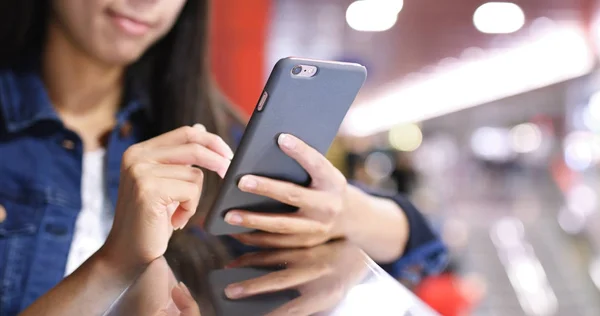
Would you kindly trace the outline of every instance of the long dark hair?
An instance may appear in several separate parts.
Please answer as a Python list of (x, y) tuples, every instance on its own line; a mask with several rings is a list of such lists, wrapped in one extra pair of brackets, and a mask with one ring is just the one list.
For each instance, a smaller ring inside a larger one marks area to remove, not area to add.
[[(209, 16), (210, 10), (209, 0), (187, 0), (185, 5), (172, 30), (156, 43), (136, 62), (128, 67), (126, 76), (127, 84), (131, 84), (133, 88), (143, 90), (148, 97), (146, 101), (150, 106), (152, 130), (147, 131), (149, 137), (186, 125), (197, 123), (205, 124), (207, 130), (218, 134), (228, 141), (228, 121), (235, 121), (241, 118), (213, 88), (210, 73), (208, 53)], [(0, 67), (9, 67), (25, 56), (33, 56), (42, 52), (50, 9), (48, 0), (1, 0), (0, 5)], [(197, 213), (202, 216), (210, 206), (219, 186), (219, 178), (215, 173), (206, 172), (202, 202)], [(183, 250), (191, 243), (189, 233), (181, 232), (172, 237), (167, 256), (182, 256), (189, 252)], [(181, 258), (170, 258), (169, 262), (197, 262), (197, 260)], [(206, 251), (223, 254), (222, 250), (210, 249)], [(190, 274), (184, 271), (177, 274)]]

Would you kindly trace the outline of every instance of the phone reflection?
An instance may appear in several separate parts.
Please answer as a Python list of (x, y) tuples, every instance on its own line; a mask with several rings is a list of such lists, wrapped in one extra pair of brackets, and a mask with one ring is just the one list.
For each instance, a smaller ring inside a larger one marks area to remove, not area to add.
[[(339, 241), (315, 247), (304, 249), (265, 251), (247, 254), (235, 260), (223, 270), (218, 271), (219, 275), (226, 276), (239, 275), (224, 290), (228, 299), (218, 299), (218, 293), (214, 301), (217, 312), (223, 315), (244, 311), (244, 315), (267, 315), (271, 316), (296, 315), (327, 315), (345, 298), (348, 291), (363, 280), (368, 274), (369, 268), (364, 261), (369, 259), (356, 247), (346, 241)], [(215, 288), (221, 288), (218, 283), (224, 281), (217, 278), (211, 278)], [(263, 307), (250, 314), (256, 306)], [(265, 299), (265, 295), (270, 295), (271, 300)]]
[[(409, 291), (388, 275), (357, 247), (347, 241), (337, 241), (311, 248), (262, 251), (246, 254), (232, 261), (227, 259), (219, 245), (205, 240), (183, 238), (181, 243), (184, 247), (171, 247), (165, 258), (160, 258), (151, 263), (127, 289), (104, 315), (110, 316), (133, 315), (168, 316), (204, 316), (315, 315), (346, 316), (371, 315), (437, 315), (421, 302)], [(180, 286), (178, 281), (183, 281), (189, 289)]]

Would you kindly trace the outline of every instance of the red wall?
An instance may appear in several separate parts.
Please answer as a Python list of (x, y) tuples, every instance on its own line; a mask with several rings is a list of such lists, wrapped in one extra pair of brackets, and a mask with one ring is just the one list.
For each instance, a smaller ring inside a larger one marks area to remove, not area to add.
[(247, 114), (251, 113), (257, 101), (264, 84), (264, 68), (266, 43), (270, 18), (271, 0), (214, 0), (212, 4), (213, 9), (212, 24), (212, 43), (211, 47), (212, 67), (217, 83), (224, 94), (228, 97)]

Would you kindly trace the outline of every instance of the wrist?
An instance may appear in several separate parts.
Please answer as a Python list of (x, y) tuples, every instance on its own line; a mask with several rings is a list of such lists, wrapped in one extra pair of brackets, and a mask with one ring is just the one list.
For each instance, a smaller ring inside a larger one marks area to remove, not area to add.
[(341, 230), (345, 238), (365, 251), (375, 260), (382, 262), (390, 262), (397, 259), (404, 251), (410, 233), (410, 229), (406, 215), (397, 203), (391, 199), (373, 196), (355, 187), (349, 186), (346, 201), (347, 206), (340, 223)]
[(362, 218), (367, 214), (364, 213), (368, 212), (371, 196), (353, 186), (349, 185), (345, 193), (345, 210), (342, 214), (339, 227), (338, 229), (340, 237), (353, 241), (360, 239)]
[(121, 283), (130, 284), (144, 271), (144, 265), (133, 263), (113, 255), (110, 250), (103, 246), (89, 259), (93, 261), (95, 267), (101, 275), (104, 275), (111, 279)]

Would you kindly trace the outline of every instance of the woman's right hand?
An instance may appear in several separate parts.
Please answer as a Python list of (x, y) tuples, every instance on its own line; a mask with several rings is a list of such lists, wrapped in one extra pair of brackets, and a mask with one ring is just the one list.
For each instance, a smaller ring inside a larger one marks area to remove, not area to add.
[(198, 167), (217, 172), (222, 178), (229, 166), (233, 153), (229, 146), (217, 135), (207, 132), (204, 126), (198, 124), (193, 127), (186, 126), (132, 146), (124, 153), (121, 166), (121, 177), (113, 226), (105, 243), (99, 252), (100, 256), (112, 265), (122, 269), (136, 269), (163, 255), (166, 250), (168, 243), (174, 229), (179, 229), (185, 226), (195, 212), (199, 202), (203, 183), (203, 173)]
[(369, 267), (365, 262), (368, 258), (361, 249), (346, 240), (341, 240), (310, 248), (299, 248), (283, 250), (265, 251), (245, 254), (228, 265), (228, 268), (241, 268), (245, 267), (262, 268), (279, 268), (274, 271), (259, 277), (228, 285), (225, 290), (226, 296), (231, 299), (242, 299), (253, 296), (293, 289), (299, 292), (300, 296), (284, 304), (268, 314), (269, 316), (312, 315), (331, 310), (345, 298), (348, 291), (356, 285), (360, 283), (369, 272)]

